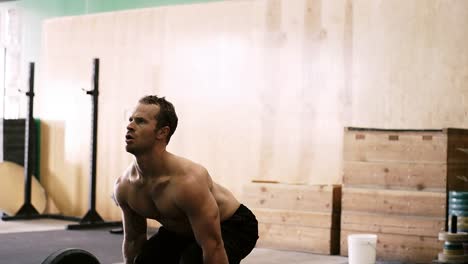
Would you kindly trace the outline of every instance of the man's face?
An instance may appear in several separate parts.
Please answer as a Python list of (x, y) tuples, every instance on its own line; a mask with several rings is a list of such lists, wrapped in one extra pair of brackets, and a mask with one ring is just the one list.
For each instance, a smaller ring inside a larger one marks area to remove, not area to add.
[(157, 140), (157, 134), (156, 130), (157, 122), (154, 117), (159, 113), (159, 106), (151, 104), (138, 104), (129, 119), (129, 124), (127, 125), (126, 142), (126, 151), (130, 153), (135, 154), (141, 153), (147, 150), (151, 149)]

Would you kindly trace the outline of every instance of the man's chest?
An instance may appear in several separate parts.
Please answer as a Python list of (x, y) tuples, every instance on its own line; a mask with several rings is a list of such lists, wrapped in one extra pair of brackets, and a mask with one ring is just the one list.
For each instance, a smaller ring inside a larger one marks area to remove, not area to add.
[(169, 221), (177, 221), (177, 219), (183, 218), (183, 214), (177, 207), (172, 199), (170, 191), (170, 187), (148, 186), (148, 187), (136, 189), (132, 191), (129, 200), (129, 204), (132, 209), (137, 213), (147, 218), (155, 219), (160, 222)]

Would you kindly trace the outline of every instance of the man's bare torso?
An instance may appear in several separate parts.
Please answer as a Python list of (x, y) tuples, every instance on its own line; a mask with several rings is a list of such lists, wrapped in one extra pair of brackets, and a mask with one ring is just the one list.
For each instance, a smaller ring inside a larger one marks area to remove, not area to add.
[(170, 174), (154, 177), (141, 177), (137, 169), (136, 164), (132, 164), (127, 170), (122, 177), (118, 179), (117, 195), (126, 202), (127, 206), (132, 209), (135, 213), (146, 218), (153, 219), (159, 222), (166, 228), (177, 233), (190, 235), (192, 232), (190, 224), (186, 215), (174, 202), (174, 195), (177, 191), (178, 186), (189, 177), (196, 177), (196, 183), (206, 186), (214, 198), (219, 209), (220, 221), (225, 220), (232, 216), (239, 206), (239, 203), (230, 191), (212, 181), (211, 178), (204, 168), (197, 164), (185, 159), (174, 156), (170, 164), (177, 169), (170, 169)]

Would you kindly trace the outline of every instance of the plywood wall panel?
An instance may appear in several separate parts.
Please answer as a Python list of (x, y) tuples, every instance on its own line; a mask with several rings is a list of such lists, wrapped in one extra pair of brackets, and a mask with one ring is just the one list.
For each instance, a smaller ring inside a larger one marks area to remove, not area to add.
[[(44, 25), (43, 61), (39, 68), (38, 113), (46, 124), (53, 126), (56, 119), (66, 123), (58, 132), (65, 140), (62, 154), (52, 154), (53, 148), (46, 146), (55, 144), (51, 139), (45, 139), (43, 156), (52, 155), (73, 159), (74, 164), (65, 166), (76, 173), (65, 173), (53, 164), (44, 168), (69, 182), (82, 181), (78, 194), (71, 185), (61, 189), (72, 197), (69, 206), (61, 205), (65, 213), (80, 214), (86, 208), (88, 189), (91, 100), (81, 89), (91, 89), (92, 58), (99, 57), (101, 62), (98, 143), (98, 208), (107, 216), (118, 217), (118, 211), (109, 199), (113, 182), (132, 159), (125, 153), (123, 139), (127, 117), (138, 98), (146, 94), (162, 94), (175, 104), (181, 122), (169, 146), (169, 150), (205, 165), (214, 179), (239, 194), (241, 186), (252, 179), (269, 179), (292, 183), (339, 183), (339, 166), (325, 166), (327, 157), (335, 157), (335, 162), (339, 162), (339, 146), (333, 143), (342, 132), (335, 101), (337, 92), (334, 84), (329, 85), (323, 81), (333, 76), (324, 75), (320, 64), (328, 64), (333, 48), (325, 55), (321, 55), (320, 45), (328, 35), (337, 36), (326, 41), (339, 47), (342, 20), (326, 22), (334, 26), (325, 33), (321, 12), (325, 10), (339, 17), (342, 13), (333, 9), (333, 4), (325, 4), (320, 1), (296, 1), (288, 3), (277, 1), (237, 1), (145, 9), (85, 16), (69, 17), (49, 20)], [(315, 87), (320, 87), (322, 96), (313, 99)], [(323, 110), (324, 116), (320, 116), (321, 105), (333, 110)], [(53, 187), (53, 181), (45, 180), (48, 187)], [(317, 150), (328, 155), (318, 155)]]
[(127, 115), (141, 95), (157, 93), (174, 102), (180, 118), (180, 125), (168, 147), (171, 151), (204, 164), (215, 180), (225, 185), (239, 196), (243, 185), (253, 179), (275, 180), (286, 183), (333, 184), (341, 182), (343, 126), (420, 129), (466, 126), (466, 89), (468, 53), (466, 42), (468, 35), (463, 26), (468, 23), (468, 3), (464, 1), (399, 1), (242, 0), (153, 8), (53, 19), (44, 23), (41, 60), (38, 65), (36, 114), (63, 139), (63, 146), (56, 146), (52, 139), (44, 138), (42, 157), (50, 155), (65, 160), (61, 162), (46, 162), (41, 173), (50, 193), (56, 178), (65, 183), (57, 197), (70, 197), (58, 208), (73, 214), (85, 213), (88, 190), (90, 100), (81, 89), (90, 89), (93, 57), (101, 58), (101, 85), (98, 150), (98, 188), (105, 188), (98, 195), (98, 209), (104, 210), (106, 216), (119, 217), (118, 211), (108, 197), (114, 180), (132, 158), (124, 152), (123, 137)]
[(466, 44), (468, 33), (462, 25), (468, 23), (468, 3), (464, 1), (411, 1), (373, 1), (359, 0), (353, 2), (353, 96), (355, 100), (353, 106), (353, 125), (364, 127), (399, 128), (421, 128), (466, 127), (466, 108), (464, 103), (466, 90), (468, 51)]

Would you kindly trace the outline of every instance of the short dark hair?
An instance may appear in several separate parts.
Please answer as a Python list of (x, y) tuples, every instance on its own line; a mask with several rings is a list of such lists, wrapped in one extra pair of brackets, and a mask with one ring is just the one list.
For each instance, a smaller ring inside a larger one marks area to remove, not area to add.
[(177, 128), (178, 120), (173, 104), (166, 100), (165, 97), (159, 97), (155, 95), (148, 95), (143, 97), (139, 101), (139, 103), (146, 104), (150, 104), (159, 105), (160, 109), (159, 113), (155, 116), (156, 122), (157, 120), (157, 125), (156, 129), (159, 129), (167, 125), (170, 129), (167, 139), (167, 143), (169, 143), (171, 137)]

